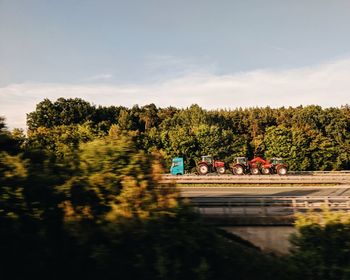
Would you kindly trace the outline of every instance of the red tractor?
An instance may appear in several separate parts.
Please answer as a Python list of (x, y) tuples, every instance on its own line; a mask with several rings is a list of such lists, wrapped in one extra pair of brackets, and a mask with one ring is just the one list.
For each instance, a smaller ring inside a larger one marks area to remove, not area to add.
[(247, 159), (246, 157), (236, 157), (234, 163), (232, 167), (232, 170), (233, 174), (237, 175), (241, 175), (251, 173), (251, 169)]
[(272, 158), (271, 161), (265, 160), (260, 157), (256, 157), (249, 162), (246, 157), (237, 157), (233, 166), (232, 165), (232, 170), (233, 174), (238, 175), (248, 174), (257, 175), (261, 173), (265, 175), (272, 174), (272, 173), (282, 175), (287, 175), (287, 167), (282, 158)]
[[(270, 165), (270, 169), (271, 173), (273, 173), (281, 175), (286, 175), (288, 170), (286, 164), (282, 158), (271, 158), (269, 162), (271, 166)], [(270, 173), (265, 173), (268, 174)], [(264, 172), (263, 174), (265, 174)]]
[(232, 170), (233, 174), (238, 175), (248, 174), (257, 175), (260, 173), (261, 165), (267, 163), (262, 158), (258, 157), (257, 157), (250, 161), (248, 161), (246, 157), (237, 157), (233, 166), (232, 165)]
[(201, 175), (205, 175), (210, 172), (216, 172), (219, 174), (223, 174), (226, 172), (225, 163), (221, 161), (218, 161), (214, 160), (212, 156), (202, 156), (200, 161), (197, 166), (198, 173)]

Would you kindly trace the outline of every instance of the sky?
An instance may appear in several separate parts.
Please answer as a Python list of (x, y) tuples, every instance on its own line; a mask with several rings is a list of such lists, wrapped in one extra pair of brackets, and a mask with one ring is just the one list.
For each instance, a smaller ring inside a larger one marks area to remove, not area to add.
[(9, 128), (26, 128), (26, 114), (34, 110), (37, 103), (47, 98), (53, 101), (60, 97), (73, 98), (78, 97), (97, 105), (133, 106), (154, 103), (160, 107), (175, 106), (185, 108), (195, 103), (207, 109), (267, 106), (284, 107), (315, 104), (325, 107), (341, 106), (350, 103), (350, 0), (241, 0), (130, 0), (126, 1), (116, 0), (0, 0), (0, 116), (5, 116)]

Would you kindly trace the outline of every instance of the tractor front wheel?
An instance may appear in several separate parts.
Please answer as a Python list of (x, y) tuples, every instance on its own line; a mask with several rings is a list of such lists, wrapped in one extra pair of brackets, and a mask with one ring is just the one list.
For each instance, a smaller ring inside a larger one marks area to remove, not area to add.
[(222, 175), (226, 173), (225, 172), (226, 170), (224, 166), (220, 166), (222, 167), (217, 167), (217, 173)]
[(207, 165), (203, 164), (201, 164), (200, 166), (199, 164), (198, 171), (200, 175), (206, 175), (208, 173), (209, 169)]
[(283, 166), (277, 169), (277, 173), (280, 175), (286, 175), (287, 173), (287, 168)]
[(232, 170), (233, 174), (238, 175), (243, 175), (244, 173), (244, 168), (242, 166), (238, 165), (236, 166), (234, 166)]

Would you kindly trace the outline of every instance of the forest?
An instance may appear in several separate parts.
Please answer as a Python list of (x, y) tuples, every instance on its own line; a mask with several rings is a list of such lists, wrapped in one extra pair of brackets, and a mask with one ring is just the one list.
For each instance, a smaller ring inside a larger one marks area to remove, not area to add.
[(246, 241), (216, 228), (205, 225), (186, 200), (182, 200), (176, 185), (161, 182), (161, 174), (167, 171), (170, 158), (180, 155), (184, 156), (188, 167), (193, 169), (200, 154), (209, 154), (229, 162), (236, 156), (261, 155), (265, 157), (279, 156), (285, 158), (293, 170), (336, 170), (349, 168), (350, 106), (324, 109), (318, 106), (290, 108), (258, 108), (227, 110), (205, 110), (196, 105), (184, 109), (172, 108), (157, 108), (154, 104), (129, 108), (112, 106), (108, 107), (96, 106), (80, 99), (60, 99), (53, 102), (47, 99), (37, 104), (36, 110), (27, 114), (27, 134), (20, 129), (8, 130), (5, 118), (0, 119), (0, 270), (5, 279), (21, 279), (31, 277), (56, 279), (69, 278), (106, 279), (117, 278), (138, 279), (348, 279), (350, 268), (349, 257), (348, 232), (350, 221), (348, 214), (339, 217), (325, 213), (325, 222), (320, 223), (315, 217), (300, 217), (297, 223), (298, 233), (292, 238), (293, 248), (289, 257), (280, 257), (264, 253)]
[(193, 171), (201, 155), (211, 155), (226, 162), (229, 166), (237, 156), (245, 156), (251, 159), (255, 156), (261, 156), (265, 158), (278, 157), (285, 158), (290, 170), (345, 170), (350, 168), (350, 106), (345, 105), (340, 108), (323, 108), (315, 105), (283, 108), (240, 108), (229, 110), (206, 110), (196, 105), (183, 109), (173, 107), (159, 108), (152, 104), (140, 107), (136, 105), (131, 108), (119, 106), (95, 106), (81, 99), (67, 99), (61, 98), (53, 102), (47, 99), (37, 104), (36, 110), (27, 115), (28, 137), (28, 145), (44, 148), (54, 152), (58, 155), (62, 155), (69, 150), (73, 150), (81, 143), (87, 142), (98, 137), (107, 135), (111, 127), (121, 132), (127, 131), (135, 135), (138, 148), (144, 150), (147, 154), (157, 150), (162, 156), (167, 166), (171, 163), (171, 158), (175, 156), (181, 156), (185, 158), (185, 165), (188, 173)]

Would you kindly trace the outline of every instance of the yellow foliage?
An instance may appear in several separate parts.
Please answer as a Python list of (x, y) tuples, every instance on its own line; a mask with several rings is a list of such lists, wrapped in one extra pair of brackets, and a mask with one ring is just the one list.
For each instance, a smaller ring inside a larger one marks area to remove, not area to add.
[(320, 227), (324, 227), (328, 224), (339, 223), (349, 224), (350, 222), (350, 213), (345, 211), (340, 210), (336, 211), (332, 211), (329, 207), (325, 206), (324, 206), (321, 211), (310, 210), (306, 213), (298, 213), (296, 214), (296, 218), (295, 225), (297, 229), (315, 224), (322, 226)]

